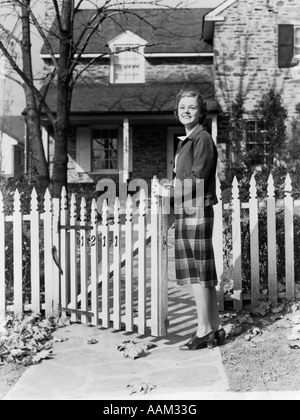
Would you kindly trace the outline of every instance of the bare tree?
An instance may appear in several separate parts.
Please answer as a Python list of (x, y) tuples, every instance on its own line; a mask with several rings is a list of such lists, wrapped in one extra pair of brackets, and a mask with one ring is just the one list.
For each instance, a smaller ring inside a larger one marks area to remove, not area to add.
[[(68, 159), (67, 146), (72, 95), (75, 84), (82, 75), (97, 59), (101, 58), (105, 54), (101, 54), (84, 66), (77, 69), (81, 62), (81, 58), (94, 35), (101, 32), (104, 19), (110, 19), (114, 20), (116, 16), (125, 13), (136, 13), (130, 8), (136, 4), (140, 6), (142, 2), (134, 0), (123, 2), (108, 0), (100, 2), (90, 2), (94, 7), (88, 21), (81, 25), (79, 33), (74, 34), (74, 22), (83, 0), (47, 0), (53, 3), (55, 14), (55, 31), (51, 32), (36, 16), (30, 0), (13, 0), (9, 2), (0, 0), (1, 3), (9, 4), (19, 13), (22, 20), (22, 39), (20, 40), (2, 24), (0, 28), (6, 35), (15, 39), (21, 47), (23, 60), (23, 70), (19, 67), (15, 59), (10, 54), (4, 43), (0, 39), (0, 49), (22, 81), (26, 98), (27, 109), (25, 113), (30, 135), (34, 169), (37, 182), (47, 183), (49, 179), (40, 130), (40, 119), (42, 110), (46, 114), (53, 127), (55, 145), (51, 183), (53, 196), (59, 196), (62, 186), (67, 186), (67, 167)], [(51, 65), (44, 81), (42, 89), (37, 88), (32, 71), (30, 30), (31, 24), (35, 27), (43, 41), (51, 58)], [(55, 80), (57, 91), (56, 110), (50, 109), (47, 103), (47, 93)], [(59, 53), (58, 57), (53, 51), (49, 36), (57, 40)], [(164, 4), (163, 0), (144, 1), (149, 7)], [(172, 8), (166, 6), (166, 10), (178, 7), (181, 2), (177, 0)], [(146, 18), (141, 18), (144, 25), (150, 25)]]

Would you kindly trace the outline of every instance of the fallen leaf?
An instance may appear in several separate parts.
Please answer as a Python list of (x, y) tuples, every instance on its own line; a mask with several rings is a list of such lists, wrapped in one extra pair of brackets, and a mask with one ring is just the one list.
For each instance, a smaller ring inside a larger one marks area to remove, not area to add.
[(135, 393), (140, 393), (145, 394), (152, 391), (152, 390), (156, 388), (156, 386), (151, 383), (149, 383), (141, 381), (136, 383), (127, 385), (127, 388), (130, 388), (130, 395), (134, 394)]
[(290, 348), (293, 349), (300, 349), (300, 343), (298, 344), (299, 343), (295, 343), (293, 344), (289, 344)]
[(144, 344), (134, 340), (127, 340), (122, 343), (122, 344), (118, 346), (118, 350), (120, 351), (124, 351), (124, 357), (134, 359), (134, 360), (138, 358), (147, 356), (149, 354), (148, 350), (153, 348), (157, 346), (154, 344)]
[(58, 343), (64, 342), (68, 340), (68, 338), (63, 338), (55, 336), (53, 338), (54, 343), (55, 342), (60, 342)]
[(98, 342), (98, 340), (94, 339), (89, 339), (87, 342), (87, 344), (92, 345), (99, 343)]
[(271, 307), (271, 311), (273, 314), (277, 314), (283, 311), (284, 310), (284, 306), (283, 305), (279, 305), (279, 306), (272, 308)]
[(51, 351), (42, 350), (42, 351), (38, 353), (34, 356), (32, 358), (32, 363), (35, 364), (39, 363), (41, 360), (46, 359), (51, 359), (53, 356)]

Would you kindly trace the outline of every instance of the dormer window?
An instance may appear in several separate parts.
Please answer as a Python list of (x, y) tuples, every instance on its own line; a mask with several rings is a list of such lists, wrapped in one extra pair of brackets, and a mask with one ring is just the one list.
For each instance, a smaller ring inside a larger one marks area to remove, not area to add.
[(146, 41), (127, 30), (125, 33), (111, 41), (109, 45), (112, 52), (111, 57), (111, 75), (110, 79), (111, 83), (145, 83), (145, 63), (144, 50), (146, 43)]

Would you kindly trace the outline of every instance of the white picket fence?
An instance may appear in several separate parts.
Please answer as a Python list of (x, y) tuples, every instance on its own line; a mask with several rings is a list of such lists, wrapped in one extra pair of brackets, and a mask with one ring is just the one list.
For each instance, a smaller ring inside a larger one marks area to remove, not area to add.
[[(161, 201), (152, 196), (150, 216), (144, 189), (140, 194), (138, 207), (133, 204), (131, 196), (128, 196), (124, 224), (121, 219), (120, 200), (116, 198), (112, 216), (105, 200), (101, 214), (102, 220), (99, 224), (97, 204), (95, 198), (88, 210), (84, 196), (79, 204), (74, 193), (69, 204), (64, 188), (60, 199), (52, 199), (48, 190), (44, 198), (44, 212), (38, 212), (37, 193), (33, 190), (31, 198), (31, 211), (29, 215), (22, 215), (19, 191), (15, 192), (13, 213), (7, 216), (3, 212), (3, 198), (0, 194), (0, 222), (2, 232), (6, 232), (6, 225), (12, 222), (13, 236), (13, 258), (14, 264), (12, 305), (7, 305), (7, 287), (5, 279), (5, 235), (1, 235), (0, 250), (0, 317), (8, 309), (13, 310), (15, 314), (20, 314), (28, 308), (37, 314), (44, 310), (46, 316), (71, 315), (71, 320), (120, 329), (123, 324), (128, 332), (137, 328), (139, 333), (144, 334), (149, 327), (153, 336), (165, 336), (167, 323), (168, 288), (167, 279), (167, 227)], [(24, 223), (30, 222), (31, 270), (29, 287), (31, 296), (30, 303), (26, 305), (25, 299), (22, 264), (23, 260), (22, 247)], [(80, 209), (77, 215), (78, 204)]]
[[(215, 207), (214, 243), (219, 281), (218, 289), (220, 310), (224, 310), (224, 261), (222, 261), (224, 241), (223, 233), (224, 225), (223, 215), (225, 211), (229, 211), (232, 217), (231, 222), (232, 254), (230, 265), (232, 269), (233, 293), (226, 297), (233, 301), (233, 305), (236, 310), (242, 310), (244, 300), (250, 301), (252, 306), (256, 305), (261, 296), (260, 264), (262, 264), (259, 253), (259, 213), (262, 208), (266, 208), (267, 216), (267, 242), (268, 298), (274, 304), (278, 302), (277, 252), (277, 245), (285, 246), (285, 298), (291, 301), (295, 300), (295, 268), (294, 241), (294, 210), (296, 203), (292, 197), (293, 190), (290, 175), (288, 174), (285, 181), (285, 196), (283, 200), (276, 200), (275, 196), (274, 181), (271, 173), (267, 184), (267, 197), (261, 201), (257, 197), (257, 187), (254, 175), (250, 182), (250, 197), (248, 202), (241, 203), (239, 197), (240, 191), (238, 182), (235, 176), (232, 185), (232, 196), (229, 204), (223, 204), (219, 183), (218, 188), (218, 194), (219, 202)], [(251, 281), (251, 288), (250, 295), (243, 293), (242, 276), (242, 262), (241, 223), (243, 218), (240, 214), (242, 210), (247, 212), (247, 216), (249, 220)], [(276, 215), (279, 210), (284, 211), (284, 223), (285, 235), (284, 244), (278, 244), (276, 237)]]
[[(25, 310), (32, 310), (35, 314), (45, 310), (45, 316), (71, 315), (72, 320), (87, 323), (131, 331), (135, 328), (142, 334), (150, 327), (153, 336), (162, 336), (166, 332), (168, 308), (167, 272), (168, 268), (168, 233), (163, 207), (155, 197), (151, 197), (151, 210), (142, 189), (138, 210), (129, 195), (126, 204), (126, 213), (122, 221), (119, 198), (115, 200), (112, 216), (105, 201), (102, 209), (100, 222), (96, 199), (88, 209), (84, 197), (78, 202), (74, 193), (68, 203), (66, 191), (62, 191), (61, 199), (52, 199), (48, 190), (44, 197), (44, 212), (38, 211), (38, 198), (34, 189), (31, 195), (31, 214), (22, 214), (20, 196), (17, 189), (14, 195), (14, 204), (12, 214), (4, 214), (3, 196), (0, 191), (0, 256), (0, 318), (10, 309), (16, 314), (21, 314)], [(275, 198), (273, 177), (269, 175), (267, 197), (263, 202), (257, 199), (255, 178), (251, 178), (250, 199), (246, 204), (239, 201), (239, 185), (235, 177), (232, 187), (232, 198), (229, 204), (223, 204), (220, 183), (217, 185), (219, 202), (215, 207), (214, 245), (219, 282), (218, 289), (220, 310), (224, 310), (224, 211), (230, 211), (231, 217), (232, 252), (231, 257), (233, 292), (230, 296), (236, 310), (242, 309), (244, 300), (242, 277), (241, 213), (247, 211), (250, 223), (251, 273), (251, 292), (248, 298), (254, 306), (260, 297), (258, 216), (261, 207), (265, 206), (267, 212), (268, 274), (268, 287), (269, 299), (274, 303), (278, 301), (276, 247), (276, 212), (279, 208)], [(292, 195), (291, 178), (286, 177), (285, 196), (282, 205), (285, 220), (286, 298), (293, 301), (295, 295), (294, 229), (293, 218), (295, 204)], [(24, 223), (30, 239), (30, 278), (29, 293), (25, 293), (23, 275), (23, 247)], [(13, 270), (13, 286), (8, 290), (6, 271), (9, 268)], [(13, 254), (13, 268), (6, 266), (8, 248)], [(9, 226), (13, 229), (12, 244), (8, 244), (6, 232)]]

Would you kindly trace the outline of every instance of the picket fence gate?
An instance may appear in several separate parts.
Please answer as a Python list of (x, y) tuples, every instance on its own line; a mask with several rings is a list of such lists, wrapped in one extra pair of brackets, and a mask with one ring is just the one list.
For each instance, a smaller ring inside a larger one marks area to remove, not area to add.
[[(151, 328), (151, 335), (158, 336), (165, 335), (167, 330), (168, 302), (168, 229), (163, 203), (152, 196), (150, 211), (145, 191), (141, 190), (139, 207), (129, 195), (124, 209), (121, 213), (121, 202), (116, 198), (112, 215), (105, 200), (99, 217), (96, 199), (93, 200), (89, 210), (84, 197), (79, 204), (74, 193), (69, 202), (64, 188), (60, 199), (53, 199), (47, 189), (43, 204), (44, 211), (40, 211), (36, 191), (32, 190), (30, 214), (22, 214), (19, 190), (15, 190), (13, 212), (5, 215), (3, 197), (0, 190), (0, 231), (4, 233), (0, 235), (0, 318), (10, 309), (17, 315), (29, 310), (38, 313), (44, 312), (46, 316), (70, 315), (73, 321), (132, 331), (136, 328), (140, 334), (144, 334), (147, 328)], [(276, 248), (276, 216), (279, 206), (275, 199), (274, 182), (271, 174), (268, 181), (267, 198), (262, 201), (257, 198), (257, 186), (253, 175), (250, 185), (250, 200), (246, 203), (241, 203), (239, 197), (239, 187), (237, 179), (233, 180), (231, 201), (223, 204), (220, 183), (217, 181), (218, 203), (215, 207), (215, 222), (213, 238), (218, 278), (219, 309), (223, 312), (225, 299), (233, 300), (234, 309), (241, 310), (246, 298), (255, 306), (260, 299), (260, 268), (258, 220), (260, 208), (265, 207), (267, 212), (268, 276), (268, 292), (270, 301), (275, 304), (278, 300)], [(285, 186), (285, 196), (281, 205), (284, 212), (285, 235), (286, 299), (291, 300), (295, 299), (294, 221), (293, 217), (295, 204), (292, 194), (291, 178), (287, 174)], [(243, 295), (242, 272), (242, 255), (241, 232), (242, 213), (248, 212), (250, 231), (251, 296)], [(224, 211), (231, 213), (232, 254), (230, 264), (232, 268), (233, 294), (224, 296)], [(26, 286), (29, 292), (24, 291), (24, 254), (23, 243), (24, 235), (28, 236), (30, 244), (30, 284)], [(13, 253), (13, 267), (6, 267), (7, 252)], [(13, 271), (13, 285), (7, 286), (7, 269)], [(10, 235), (8, 239), (7, 233), (10, 226)]]
[[(89, 212), (84, 196), (78, 204), (74, 193), (69, 203), (64, 188), (60, 199), (51, 199), (48, 189), (44, 198), (44, 212), (38, 212), (38, 197), (34, 189), (31, 198), (31, 212), (27, 215), (22, 214), (19, 190), (15, 190), (13, 215), (4, 215), (2, 193), (0, 197), (0, 227), (2, 232), (6, 232), (5, 224), (12, 223), (13, 237), (13, 305), (8, 305), (6, 297), (5, 266), (6, 249), (5, 233), (0, 240), (0, 317), (10, 308), (17, 315), (28, 309), (36, 313), (45, 312), (45, 316), (70, 315), (73, 322), (77, 321), (110, 327), (119, 330), (124, 326), (127, 331), (133, 331), (135, 327), (140, 334), (144, 334), (149, 326), (152, 336), (162, 336), (166, 334), (168, 302), (167, 277), (167, 231), (166, 216), (163, 210), (163, 202), (156, 197), (151, 197), (151, 208), (149, 217), (148, 200), (143, 189), (139, 198), (140, 204), (133, 203), (131, 195), (127, 198), (125, 211), (121, 210), (119, 198), (115, 199), (113, 215), (105, 200), (101, 212), (102, 220), (100, 224), (96, 199), (92, 201)], [(24, 232), (24, 223), (30, 224), (30, 253), (30, 283), (31, 303), (27, 305), (25, 299), (22, 263), (23, 259), (22, 243)]]

